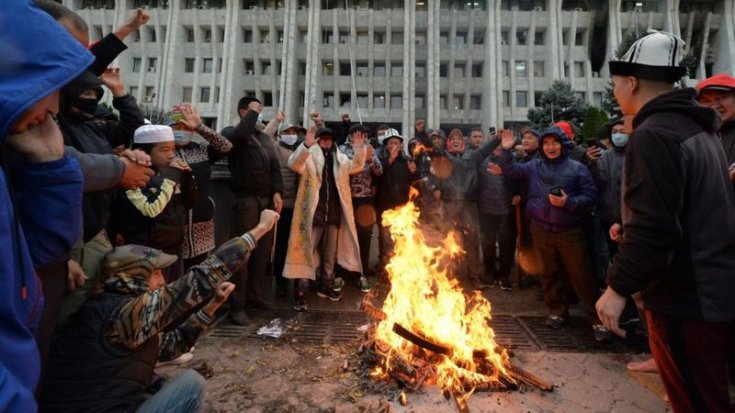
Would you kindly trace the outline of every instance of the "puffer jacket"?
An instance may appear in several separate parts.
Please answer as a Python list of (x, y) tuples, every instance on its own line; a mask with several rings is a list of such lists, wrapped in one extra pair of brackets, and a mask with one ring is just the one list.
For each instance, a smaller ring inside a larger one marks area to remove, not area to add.
[[(543, 152), (541, 157), (522, 164), (513, 161), (512, 154), (509, 150), (503, 150), (500, 157), (500, 165), (504, 173), (513, 179), (524, 180), (528, 181), (528, 193), (527, 212), (534, 223), (549, 231), (558, 231), (581, 227), (583, 223), (583, 216), (590, 211), (597, 201), (597, 194), (594, 181), (587, 167), (578, 162), (568, 158), (569, 147), (564, 144), (563, 132), (558, 127), (550, 127), (541, 136), (554, 136), (562, 145), (562, 155), (554, 160), (548, 159)], [(568, 196), (565, 206), (560, 208), (551, 205), (548, 198), (549, 190), (554, 186), (560, 186)]]
[(603, 152), (600, 158), (595, 162), (590, 162), (590, 168), (598, 190), (599, 195), (597, 213), (600, 220), (621, 223), (621, 188), (622, 170), (625, 157), (625, 148), (614, 147)]
[(473, 150), (466, 150), (461, 153), (451, 153), (444, 151), (445, 156), (450, 160), (452, 166), (451, 175), (445, 179), (438, 179), (442, 200), (477, 200), (478, 184), (478, 176), (477, 172), (479, 163), (490, 154), (499, 144), (499, 139), (495, 139), (485, 142), (480, 148)]

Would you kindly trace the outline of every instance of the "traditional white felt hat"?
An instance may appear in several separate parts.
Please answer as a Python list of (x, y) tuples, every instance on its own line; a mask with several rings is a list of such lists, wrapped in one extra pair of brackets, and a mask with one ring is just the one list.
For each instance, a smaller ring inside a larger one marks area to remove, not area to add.
[(665, 81), (673, 83), (679, 80), (685, 72), (684, 68), (679, 65), (682, 55), (684, 43), (679, 37), (667, 32), (655, 31), (633, 43), (624, 56), (617, 60), (608, 62), (611, 75), (631, 76), (643, 79)]
[(170, 126), (162, 125), (154, 125), (143, 125), (135, 130), (133, 141), (137, 144), (149, 144), (174, 141), (174, 136), (172, 128)]

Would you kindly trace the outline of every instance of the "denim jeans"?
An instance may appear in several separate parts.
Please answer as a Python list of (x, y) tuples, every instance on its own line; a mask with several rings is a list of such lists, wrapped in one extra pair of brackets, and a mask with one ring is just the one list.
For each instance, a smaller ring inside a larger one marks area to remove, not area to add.
[(205, 379), (194, 370), (187, 370), (176, 378), (166, 383), (156, 394), (139, 406), (136, 413), (194, 413), (199, 411), (203, 404), (205, 393)]

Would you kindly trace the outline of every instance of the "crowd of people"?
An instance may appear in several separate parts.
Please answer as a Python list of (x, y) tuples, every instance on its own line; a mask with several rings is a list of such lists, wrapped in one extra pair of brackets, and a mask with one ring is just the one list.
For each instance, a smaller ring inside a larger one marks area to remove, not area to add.
[[(271, 288), (277, 297), (290, 297), (294, 311), (305, 311), (311, 295), (338, 302), (347, 281), (366, 294), (382, 276), (393, 252), (390, 232), (379, 219), (384, 211), (405, 204), (413, 194), (426, 234), (456, 232), (466, 254), (450, 267), (468, 293), (493, 288), (512, 293), (511, 271), (518, 263), (519, 281), (538, 279), (550, 329), (564, 328), (572, 304), (581, 303), (597, 340), (607, 341), (647, 327), (651, 349), (675, 411), (733, 412), (727, 387), (735, 378), (735, 203), (735, 77), (714, 75), (693, 88), (674, 89), (679, 78), (677, 37), (659, 32), (640, 39), (622, 60), (610, 63), (616, 95), (625, 118), (609, 121), (592, 141), (580, 142), (571, 123), (562, 120), (542, 130), (500, 131), (428, 129), (422, 118), (408, 137), (383, 124), (374, 131), (342, 114), (339, 128), (329, 129), (318, 112), (312, 113), (309, 125), (285, 124), (285, 112), (265, 123), (260, 100), (245, 95), (237, 104), (239, 122), (218, 132), (206, 126), (196, 108), (185, 101), (169, 109), (159, 124), (151, 124), (128, 92), (119, 69), (109, 66), (126, 47), (123, 40), (150, 19), (145, 10), (135, 10), (126, 23), (90, 47), (85, 20), (57, 2), (16, 0), (5, 6), (0, 21), (26, 21), (0, 33), (0, 43), (17, 52), (0, 65), (0, 208), (0, 276), (4, 285), (1, 304), (0, 411), (198, 411), (204, 399), (204, 379), (192, 370), (151, 391), (155, 365), (187, 355), (223, 305), (228, 305), (231, 322), (247, 326), (246, 308), (272, 309)], [(226, 157), (233, 200), (230, 240), (217, 247), (214, 234), (215, 205), (210, 195), (211, 164)], [(378, 234), (378, 266), (370, 268), (372, 235)], [(99, 104), (106, 90), (111, 94), (115, 114)]]

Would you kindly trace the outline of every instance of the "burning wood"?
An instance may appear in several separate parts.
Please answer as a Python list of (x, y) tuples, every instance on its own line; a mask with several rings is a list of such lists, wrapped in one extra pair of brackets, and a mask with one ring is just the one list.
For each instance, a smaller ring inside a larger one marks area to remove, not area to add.
[(382, 219), (385, 226), (389, 227), (395, 244), (395, 252), (386, 268), (392, 286), (381, 310), (364, 300), (361, 308), (376, 321), (367, 334), (367, 339), (363, 347), (363, 359), (373, 370), (372, 377), (379, 379), (393, 379), (409, 390), (416, 390), (426, 383), (437, 383), (446, 397), (454, 399), (460, 412), (468, 411), (466, 400), (476, 391), (500, 391), (515, 390), (522, 384), (533, 386), (545, 391), (551, 391), (554, 386), (532, 374), (510, 364), (508, 352), (494, 341), (494, 333), (489, 324), (491, 317), (491, 304), (478, 292), (471, 296), (465, 295), (457, 280), (448, 274), (445, 262), (464, 253), (451, 232), (438, 247), (430, 247), (418, 225), (418, 211), (413, 203), (414, 193), (410, 202), (404, 206), (384, 213)]

